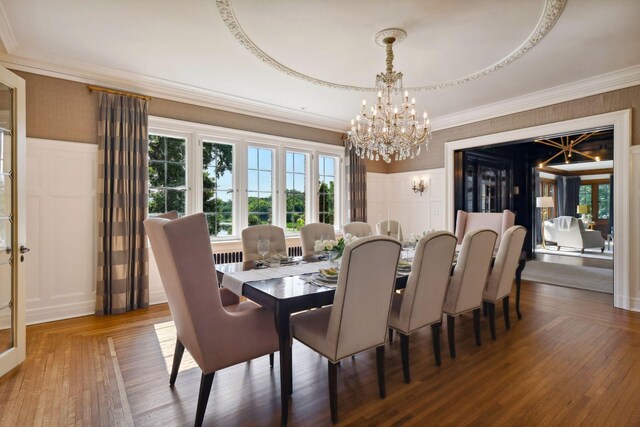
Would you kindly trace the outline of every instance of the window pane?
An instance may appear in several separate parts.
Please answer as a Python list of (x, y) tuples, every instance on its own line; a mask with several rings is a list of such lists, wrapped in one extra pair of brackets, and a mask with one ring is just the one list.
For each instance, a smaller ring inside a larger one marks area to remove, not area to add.
[(149, 164), (148, 168), (149, 186), (149, 215), (158, 214), (173, 210), (177, 210), (181, 216), (186, 212), (186, 155), (186, 139), (149, 134)]
[(602, 219), (609, 219), (610, 214), (609, 210), (610, 206), (610, 184), (598, 184), (598, 213), (597, 218)]
[(582, 205), (587, 205), (589, 208), (589, 212), (592, 212), (592, 185), (588, 184), (590, 185), (581, 185), (579, 189), (579, 204)]
[(233, 145), (208, 142), (203, 142), (203, 211), (206, 216), (210, 235), (217, 237), (232, 235), (233, 201), (234, 194), (233, 183)]
[(247, 152), (248, 158), (248, 219), (249, 225), (268, 224), (272, 224), (272, 186), (273, 168), (272, 161), (274, 152), (270, 149), (254, 147), (249, 147)]
[(320, 169), (319, 182), (319, 218), (320, 222), (331, 224), (335, 223), (334, 213), (335, 215), (335, 168), (336, 158), (325, 156), (319, 156)]
[(306, 200), (305, 196), (306, 184), (306, 160), (307, 154), (299, 153), (287, 152), (286, 161), (287, 161), (286, 170), (286, 231), (291, 232), (298, 232), (301, 227), (305, 225), (306, 209)]

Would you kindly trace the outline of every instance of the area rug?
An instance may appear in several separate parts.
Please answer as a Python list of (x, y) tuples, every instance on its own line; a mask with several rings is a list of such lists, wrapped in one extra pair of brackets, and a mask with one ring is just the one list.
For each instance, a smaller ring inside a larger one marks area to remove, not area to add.
[(531, 281), (599, 292), (613, 294), (613, 270), (591, 267), (575, 266), (537, 261), (528, 261), (522, 273), (522, 279)]
[(584, 255), (579, 249), (567, 248), (562, 248), (558, 251), (556, 246), (549, 246), (545, 250), (540, 244), (536, 248), (536, 253), (577, 257), (596, 259), (613, 260), (613, 247), (611, 244), (610, 249), (605, 248), (604, 252), (597, 248), (593, 248), (585, 249)]

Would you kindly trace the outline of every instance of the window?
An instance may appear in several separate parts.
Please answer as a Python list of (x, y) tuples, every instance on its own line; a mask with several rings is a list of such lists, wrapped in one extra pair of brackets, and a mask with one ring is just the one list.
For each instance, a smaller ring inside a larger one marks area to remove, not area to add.
[(233, 235), (233, 204), (234, 200), (233, 175), (233, 145), (223, 144), (204, 141), (202, 147), (203, 168), (202, 172), (203, 188), (203, 211), (206, 215), (210, 235), (216, 237)]
[(551, 197), (554, 203), (554, 207), (548, 208), (548, 217), (552, 218), (556, 217), (555, 210), (555, 206), (558, 205), (556, 197), (556, 184), (554, 180), (545, 178), (540, 178), (540, 195), (543, 196)]
[(272, 176), (272, 163), (273, 153), (271, 149), (253, 147), (249, 147), (248, 150), (248, 225), (271, 224), (272, 222), (273, 203)]
[(162, 213), (174, 210), (178, 211), (180, 215), (184, 215), (186, 211), (186, 202), (185, 198), (186, 186), (186, 140), (180, 138), (151, 134), (149, 138), (149, 215)]
[(336, 172), (336, 158), (322, 155), (319, 155), (319, 188), (318, 192), (319, 198), (319, 222), (330, 224), (335, 224), (335, 194)]
[(589, 206), (589, 211), (592, 216), (593, 221), (602, 220), (608, 220), (610, 216), (610, 183), (607, 181), (585, 181), (580, 185), (579, 192), (579, 204)]
[(299, 233), (300, 228), (310, 221), (321, 221), (338, 227), (342, 225), (344, 203), (340, 200), (345, 194), (342, 181), (344, 148), (312, 142), (149, 116), (149, 212), (150, 216), (176, 209), (181, 215), (203, 212), (206, 216), (211, 240), (240, 240), (241, 230), (251, 225), (272, 224), (283, 228), (289, 234)]
[(286, 232), (295, 232), (299, 231), (301, 227), (305, 225), (306, 211), (306, 190), (307, 154), (288, 151), (286, 153), (286, 183), (285, 188), (286, 220)]

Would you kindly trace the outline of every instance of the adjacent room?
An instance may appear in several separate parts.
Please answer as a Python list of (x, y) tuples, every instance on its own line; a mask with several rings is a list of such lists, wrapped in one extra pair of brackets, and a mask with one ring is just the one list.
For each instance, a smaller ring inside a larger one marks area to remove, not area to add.
[(236, 426), (425, 425), (640, 425), (640, 29), (638, 0), (355, 1), (229, 0), (140, 1), (0, 0), (0, 425)]

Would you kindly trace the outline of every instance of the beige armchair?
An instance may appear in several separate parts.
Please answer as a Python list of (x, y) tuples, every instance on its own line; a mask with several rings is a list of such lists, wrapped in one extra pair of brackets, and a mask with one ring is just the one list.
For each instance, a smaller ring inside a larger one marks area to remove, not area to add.
[(389, 236), (399, 241), (403, 240), (402, 228), (399, 222), (394, 220), (384, 220), (376, 224), (376, 235), (382, 235)]
[(315, 242), (323, 236), (330, 240), (335, 240), (336, 238), (334, 229), (332, 225), (323, 223), (311, 223), (302, 227), (300, 231), (301, 236), (302, 252), (302, 256), (309, 256), (315, 254)]
[(388, 326), (400, 332), (402, 360), (404, 379), (406, 383), (410, 383), (409, 354), (409, 335), (413, 332), (431, 324), (434, 354), (437, 366), (441, 365), (440, 348), (440, 334), (444, 299), (449, 281), (449, 276), (456, 246), (456, 238), (451, 232), (439, 231), (424, 236), (417, 244), (410, 274), (403, 294), (394, 294), (394, 298)]
[(509, 297), (511, 290), (527, 230), (521, 226), (512, 226), (502, 235), (502, 241), (489, 275), (486, 286), (483, 292), (483, 301), (488, 305), (488, 311), (491, 337), (494, 341), (496, 339), (495, 328), (495, 306), (498, 301), (503, 300), (503, 311), (506, 329), (510, 329), (509, 308)]
[(337, 363), (344, 358), (366, 350), (376, 348), (379, 393), (381, 397), (385, 398), (384, 369), (384, 349), (392, 297), (395, 287), (396, 270), (401, 249), (400, 243), (386, 236), (372, 236), (363, 238), (345, 247), (334, 300), (331, 306), (291, 316), (292, 336), (328, 359), (328, 368), (331, 415), (334, 423), (338, 422), (337, 395)]
[(600, 231), (594, 230), (585, 230), (583, 222), (579, 218), (564, 216), (544, 221), (544, 236), (547, 243), (551, 242), (556, 243), (558, 251), (562, 247), (567, 247), (579, 249), (583, 253), (586, 248), (599, 248), (603, 253), (605, 246), (605, 242)]
[(242, 230), (243, 261), (252, 261), (261, 260), (262, 256), (257, 252), (258, 241), (262, 239), (267, 239), (270, 243), (270, 250), (268, 256), (279, 255), (288, 256), (284, 232), (282, 228), (271, 225), (255, 225)]
[(371, 227), (368, 223), (364, 222), (359, 222), (355, 221), (357, 222), (352, 222), (344, 226), (343, 231), (345, 235), (348, 233), (354, 236), (359, 237), (364, 237), (372, 235), (372, 231)]
[(450, 354), (453, 359), (456, 355), (455, 348), (455, 316), (468, 312), (473, 310), (474, 330), (477, 346), (481, 345), (480, 318), (480, 308), (482, 304), (482, 298), (489, 270), (497, 234), (492, 230), (484, 229), (469, 231), (464, 237), (455, 268), (450, 280), (449, 286), (443, 307), (443, 311), (447, 316), (447, 325)]
[(175, 383), (184, 349), (187, 349), (202, 371), (195, 423), (196, 427), (202, 425), (215, 371), (277, 351), (279, 347), (272, 313), (251, 302), (223, 306), (214, 265), (205, 215), (201, 213), (173, 220), (151, 217), (143, 222), (155, 255), (163, 285), (177, 332), (177, 339), (170, 381), (171, 387)]
[(515, 222), (515, 214), (509, 210), (505, 210), (501, 213), (489, 213), (467, 212), (460, 210), (457, 213), (455, 233), (458, 240), (458, 244), (461, 244), (466, 233), (476, 229), (489, 229), (497, 232), (497, 237), (495, 245), (495, 250), (499, 247), (502, 235), (508, 228), (513, 226)]

